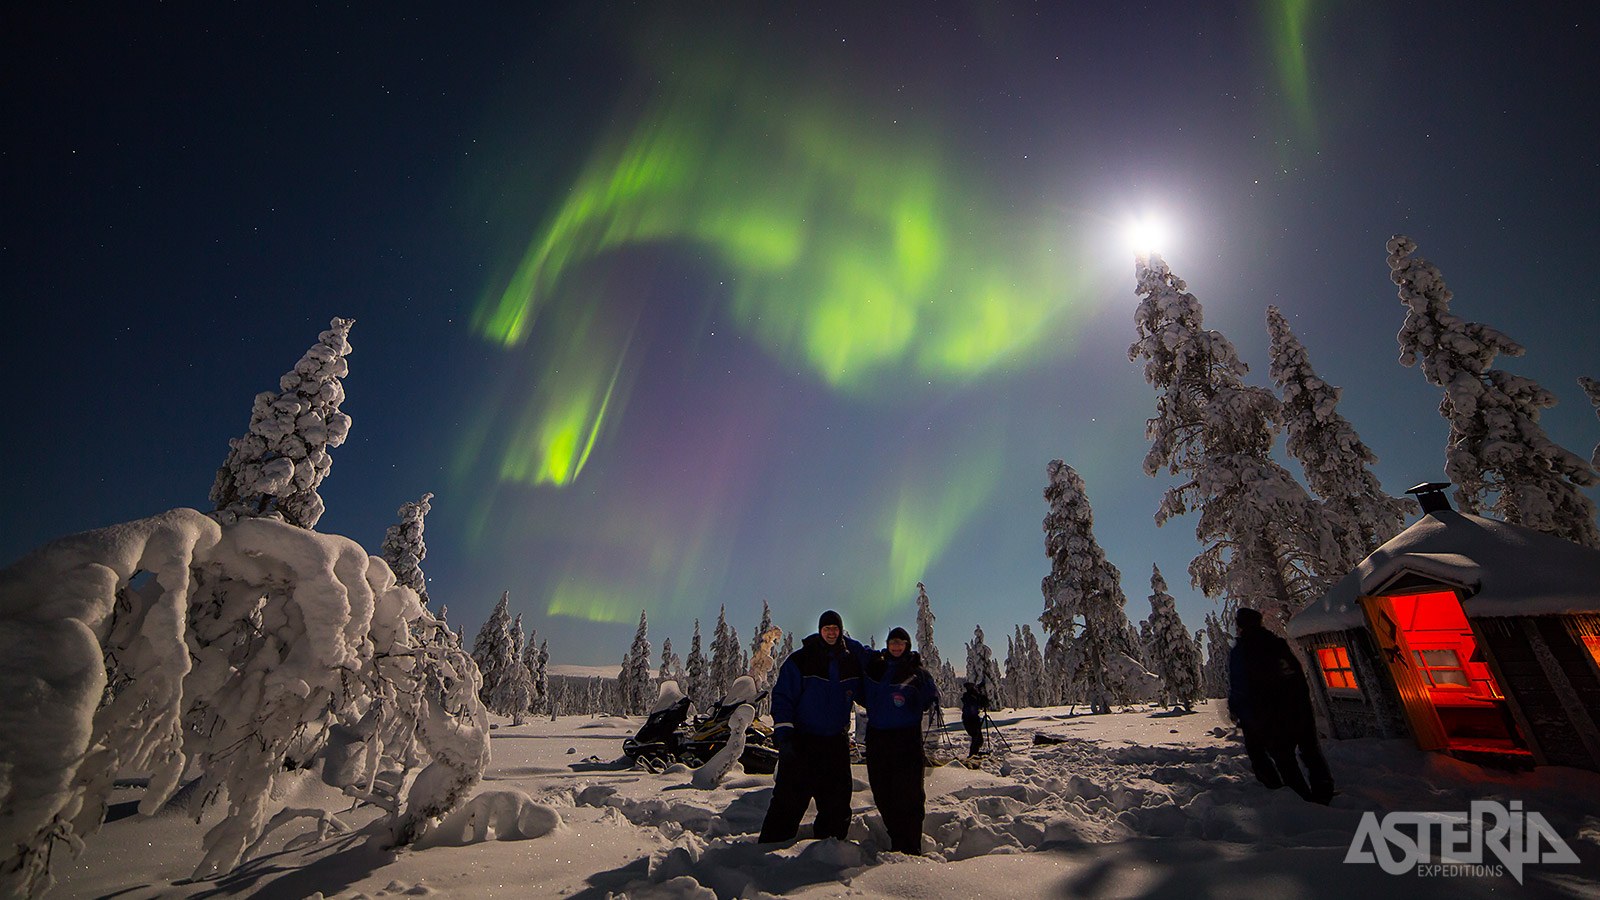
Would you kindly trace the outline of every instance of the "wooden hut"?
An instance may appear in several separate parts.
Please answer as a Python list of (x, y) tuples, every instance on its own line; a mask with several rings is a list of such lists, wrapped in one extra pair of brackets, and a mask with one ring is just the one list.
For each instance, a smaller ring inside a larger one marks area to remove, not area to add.
[(1451, 510), (1440, 483), (1416, 488), (1425, 515), (1371, 554), (1325, 596), (1292, 618), (1287, 631), (1314, 664), (1315, 685), (1335, 738), (1413, 736), (1420, 747), (1472, 759), (1531, 765), (1563, 765), (1600, 770), (1600, 552), (1526, 528)]

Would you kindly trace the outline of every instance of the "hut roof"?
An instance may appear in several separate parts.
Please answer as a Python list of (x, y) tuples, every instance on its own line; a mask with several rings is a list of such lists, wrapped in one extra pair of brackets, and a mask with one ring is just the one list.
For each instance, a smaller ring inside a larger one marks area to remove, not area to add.
[(1357, 598), (1380, 591), (1404, 573), (1412, 573), (1462, 589), (1464, 613), (1471, 617), (1559, 614), (1578, 611), (1600, 611), (1600, 551), (1523, 527), (1451, 510), (1430, 512), (1369, 555), (1331, 590), (1292, 618), (1287, 629), (1291, 637), (1361, 627), (1365, 620)]

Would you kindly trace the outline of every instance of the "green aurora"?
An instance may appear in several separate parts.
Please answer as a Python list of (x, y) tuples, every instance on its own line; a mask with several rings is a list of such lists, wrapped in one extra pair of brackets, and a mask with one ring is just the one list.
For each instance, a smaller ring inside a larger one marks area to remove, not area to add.
[[(1049, 355), (1072, 351), (1075, 318), (1092, 312), (1081, 253), (1055, 210), (1022, 208), (948, 158), (953, 141), (823, 86), (755, 77), (703, 58), (674, 60), (641, 110), (604, 135), (506, 278), (486, 289), (472, 317), (473, 330), (496, 345), (546, 360), (544, 372), (506, 410), (507, 434), (493, 442), (482, 428), (458, 454), (456, 472), (488, 460), (502, 485), (568, 487), (578, 479), (598, 441), (625, 412), (629, 333), (605, 322), (609, 301), (575, 275), (603, 264), (607, 253), (652, 245), (693, 247), (727, 277), (705, 299), (787, 370), (800, 371), (859, 403), (891, 403), (912, 380), (956, 388), (989, 376), (1007, 377)], [(860, 594), (898, 603), (989, 499), (1000, 477), (999, 447), (988, 454), (976, 451), (872, 500), (857, 521), (879, 522), (873, 575), (862, 571)], [(629, 552), (640, 582), (623, 587), (611, 573), (568, 571), (549, 600), (549, 612), (610, 622), (631, 622), (643, 587), (672, 608), (684, 608), (719, 587), (695, 567), (686, 546), (665, 554), (643, 537)], [(1274, 59), (1297, 123), (1310, 128), (1309, 79), (1302, 41), (1310, 0), (1281, 0), (1266, 7)], [(683, 541), (703, 551), (717, 525), (703, 522)]]
[[(867, 398), (900, 377), (968, 380), (1029, 359), (1060, 334), (1074, 307), (1085, 302), (1061, 246), (1060, 224), (1003, 210), (940, 159), (936, 140), (826, 107), (813, 95), (786, 97), (730, 76), (718, 79), (704, 69), (699, 77), (666, 90), (636, 124), (604, 140), (548, 223), (536, 234), (508, 281), (481, 300), (472, 324), (483, 337), (508, 348), (523, 345), (562, 306), (604, 301), (564, 294), (565, 279), (575, 268), (620, 248), (673, 241), (702, 246), (730, 276), (724, 303), (737, 324), (784, 364), (800, 366), (837, 390)], [(582, 469), (569, 444), (572, 431), (593, 432), (603, 418), (598, 375), (581, 398), (539, 398), (522, 433), (507, 447), (499, 470), (511, 481), (565, 484)], [(582, 357), (618, 361), (618, 349), (590, 344)]]

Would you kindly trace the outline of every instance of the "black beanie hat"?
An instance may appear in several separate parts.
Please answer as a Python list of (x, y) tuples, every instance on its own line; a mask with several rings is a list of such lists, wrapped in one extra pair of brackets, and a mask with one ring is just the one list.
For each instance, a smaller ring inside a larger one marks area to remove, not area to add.
[(820, 617), (818, 626), (819, 630), (823, 627), (830, 625), (839, 626), (842, 630), (842, 618), (835, 610), (826, 610)]
[(1247, 607), (1241, 607), (1236, 611), (1235, 620), (1237, 627), (1246, 628), (1263, 627), (1263, 617), (1260, 611)]
[(909, 635), (902, 627), (895, 627), (887, 634), (886, 642), (897, 640), (904, 641), (908, 646), (912, 643)]

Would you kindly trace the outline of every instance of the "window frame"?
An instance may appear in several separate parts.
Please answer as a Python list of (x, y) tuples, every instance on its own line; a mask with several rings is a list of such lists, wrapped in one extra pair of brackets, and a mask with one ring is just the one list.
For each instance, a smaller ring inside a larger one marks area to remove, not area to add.
[[(1431, 690), (1453, 692), (1476, 693), (1467, 662), (1463, 660), (1457, 646), (1429, 646), (1414, 643), (1411, 647), (1414, 659), (1414, 666), (1421, 675), (1426, 686)], [(1441, 651), (1450, 653), (1457, 665), (1451, 666), (1430, 665), (1426, 660), (1425, 653), (1436, 653)], [(1433, 675), (1434, 671), (1445, 672), (1457, 672), (1463, 680), (1459, 682), (1448, 681), (1440, 682)]]
[[(1322, 675), (1324, 687), (1331, 696), (1348, 697), (1362, 697), (1362, 692), (1359, 680), (1347, 646), (1340, 644), (1327, 644), (1312, 648), (1319, 671)], [(1336, 674), (1344, 677), (1340, 680), (1347, 680), (1349, 684), (1335, 684), (1333, 679)], [(1333, 662), (1340, 665), (1329, 666), (1327, 656), (1331, 656)]]

